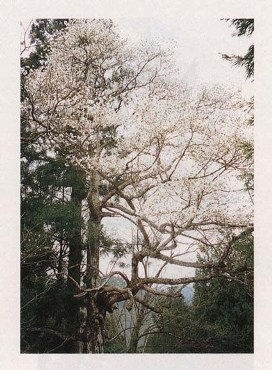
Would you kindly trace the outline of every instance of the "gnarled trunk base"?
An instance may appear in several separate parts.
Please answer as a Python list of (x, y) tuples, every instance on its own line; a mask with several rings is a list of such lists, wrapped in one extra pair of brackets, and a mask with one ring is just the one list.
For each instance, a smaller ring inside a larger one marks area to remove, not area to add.
[(87, 315), (85, 333), (85, 341), (83, 351), (83, 353), (104, 353), (104, 335), (105, 315), (98, 307), (96, 301), (96, 297), (95, 293), (91, 293), (88, 298)]

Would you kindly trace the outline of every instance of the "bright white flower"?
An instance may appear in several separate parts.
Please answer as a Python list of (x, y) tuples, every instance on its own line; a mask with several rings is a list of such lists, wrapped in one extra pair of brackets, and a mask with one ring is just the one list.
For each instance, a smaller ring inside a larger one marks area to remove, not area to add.
[(112, 196), (117, 194), (121, 197), (120, 204), (130, 210), (126, 215), (133, 220), (137, 216), (152, 228), (152, 222), (158, 225), (169, 222), (181, 228), (192, 230), (203, 230), (212, 224), (247, 224), (252, 218), (245, 192), (239, 191), (243, 184), (236, 179), (247, 170), (246, 163), (240, 144), (245, 138), (250, 139), (251, 134), (246, 126), (247, 116), (243, 101), (238, 93), (225, 91), (217, 87), (210, 90), (191, 90), (166, 78), (169, 67), (169, 54), (156, 45), (130, 46), (117, 35), (110, 21), (92, 20), (74, 20), (55, 40), (46, 66), (29, 73), (26, 82), (27, 99), (22, 103), (22, 112), (27, 115), (32, 126), (44, 139), (40, 146), (53, 153), (63, 146), (67, 149), (67, 160), (80, 167), (90, 179), (96, 170), (102, 180), (117, 191)]

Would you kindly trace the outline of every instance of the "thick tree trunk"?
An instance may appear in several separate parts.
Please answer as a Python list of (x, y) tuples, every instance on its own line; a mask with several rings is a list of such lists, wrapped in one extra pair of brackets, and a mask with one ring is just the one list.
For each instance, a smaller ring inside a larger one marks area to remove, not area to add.
[(88, 301), (87, 312), (86, 335), (86, 340), (84, 348), (85, 353), (104, 353), (104, 328), (105, 316), (98, 307), (96, 297), (96, 292), (89, 295)]
[[(89, 191), (88, 198), (88, 202), (90, 215), (89, 224), (87, 255), (87, 287), (90, 289), (96, 288), (99, 284), (99, 251), (101, 227), (101, 206), (99, 198), (99, 191), (100, 179), (98, 173), (94, 171), (92, 175), (92, 185)], [(98, 305), (97, 296), (98, 293), (94, 291), (88, 294), (87, 303), (87, 313), (85, 333), (85, 338), (84, 353), (103, 353), (104, 349), (103, 347), (104, 343), (104, 332), (105, 310)]]
[[(88, 292), (87, 305), (86, 332), (86, 340), (84, 348), (84, 353), (103, 353), (104, 336), (103, 338), (104, 328), (105, 312), (103, 307), (99, 307), (97, 297), (98, 292)], [(101, 228), (100, 219), (94, 220), (93, 217), (89, 224), (89, 239), (87, 253), (87, 285), (89, 289), (96, 288), (99, 284), (99, 236)]]

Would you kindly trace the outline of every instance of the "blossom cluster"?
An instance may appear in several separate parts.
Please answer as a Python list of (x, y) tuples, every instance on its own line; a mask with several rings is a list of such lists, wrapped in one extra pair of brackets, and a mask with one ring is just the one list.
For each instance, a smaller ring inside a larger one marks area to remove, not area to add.
[[(108, 185), (111, 192), (102, 205), (106, 209), (124, 214), (134, 222), (137, 216), (148, 228), (165, 223), (174, 225), (181, 230), (205, 230), (210, 225), (247, 225), (251, 220), (251, 214), (245, 194), (241, 192), (242, 184), (237, 177), (247, 169), (240, 143), (248, 136), (246, 105), (239, 94), (218, 88), (191, 92), (181, 83), (173, 83), (172, 78), (167, 79), (172, 67), (168, 64), (169, 54), (157, 45), (130, 46), (119, 37), (110, 21), (100, 20), (73, 20), (55, 39), (46, 65), (28, 74), (25, 85), (26, 98), (22, 105), (23, 113), (27, 115), (32, 127), (43, 139), (39, 145), (58, 156), (64, 147), (68, 162), (81, 168), (90, 179), (95, 171), (99, 175), (100, 181)], [(116, 194), (120, 197), (119, 202), (112, 202)]]

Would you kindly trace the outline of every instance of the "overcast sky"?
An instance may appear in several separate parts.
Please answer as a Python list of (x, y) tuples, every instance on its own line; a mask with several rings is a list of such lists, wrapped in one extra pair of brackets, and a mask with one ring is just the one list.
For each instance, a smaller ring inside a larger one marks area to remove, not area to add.
[(234, 67), (227, 61), (222, 59), (220, 53), (227, 54), (244, 54), (249, 46), (253, 41), (253, 37), (231, 37), (236, 28), (230, 26), (227, 22), (214, 18), (194, 17), (179, 19), (174, 18), (170, 19), (146, 18), (130, 18), (116, 19), (115, 21), (122, 35), (131, 40), (138, 41), (142, 40), (173, 41), (176, 45), (174, 57), (179, 68), (182, 78), (189, 82), (205, 84), (221, 84), (232, 87), (241, 88), (247, 97), (253, 95), (253, 84), (245, 79), (245, 72), (243, 68)]

